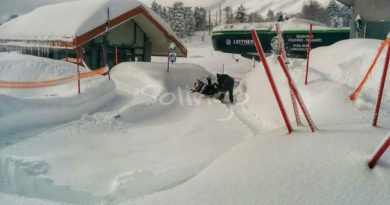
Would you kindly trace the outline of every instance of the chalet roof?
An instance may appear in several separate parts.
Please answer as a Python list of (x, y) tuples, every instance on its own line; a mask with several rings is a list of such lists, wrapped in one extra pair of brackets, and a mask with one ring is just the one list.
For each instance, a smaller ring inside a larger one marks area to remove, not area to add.
[(98, 36), (104, 34), (107, 30), (112, 29), (131, 19), (135, 21), (141, 29), (145, 32), (152, 44), (152, 55), (166, 55), (168, 46), (172, 42), (176, 43), (178, 50), (178, 56), (187, 56), (187, 51), (183, 44), (166, 23), (154, 12), (142, 3), (136, 0), (82, 0), (49, 5), (37, 8), (32, 12), (14, 19), (0, 26), (0, 45), (5, 45), (27, 47), (74, 48), (87, 42)]

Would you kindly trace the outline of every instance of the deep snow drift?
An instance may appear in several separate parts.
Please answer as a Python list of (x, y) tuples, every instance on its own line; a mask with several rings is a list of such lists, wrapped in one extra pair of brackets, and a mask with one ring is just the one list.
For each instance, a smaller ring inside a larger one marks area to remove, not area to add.
[[(312, 135), (307, 126), (296, 127), (287, 82), (273, 55), (267, 59), (296, 132), (288, 136), (262, 66), (239, 57), (212, 51), (210, 44), (192, 38), (189, 48), (189, 59), (180, 59), (171, 68), (171, 73), (166, 73), (166, 58), (153, 58), (154, 63), (124, 63), (113, 68), (113, 80), (91, 80), (99, 86), (83, 91), (84, 95), (92, 96), (90, 100), (83, 101), (83, 105), (94, 105), (97, 97), (109, 93), (112, 98), (99, 109), (89, 113), (85, 106), (77, 110), (79, 117), (56, 122), (46, 129), (34, 129), (34, 122), (18, 127), (17, 131), (23, 130), (34, 133), (29, 135), (27, 139), (18, 139), (21, 135), (17, 132), (9, 132), (7, 140), (1, 138), (0, 159), (0, 202), (10, 204), (53, 204), (66, 202), (76, 204), (314, 204), (387, 204), (390, 199), (390, 151), (384, 155), (374, 170), (369, 170), (367, 160), (390, 129), (389, 98), (385, 97), (379, 120), (380, 128), (370, 127), (381, 72), (383, 68), (384, 55), (379, 61), (375, 71), (357, 102), (352, 102), (347, 98), (363, 77), (381, 42), (374, 40), (347, 40), (328, 47), (319, 48), (313, 51), (308, 86), (304, 86), (305, 60), (291, 59), (291, 73), (319, 130)], [(236, 77), (240, 84), (235, 95), (241, 96), (246, 93), (250, 98), (246, 104), (226, 105), (189, 92), (189, 87), (198, 78), (204, 78), (211, 73), (219, 73), (223, 71)], [(64, 104), (81, 103), (82, 96), (46, 96), (30, 99), (0, 95), (0, 104), (9, 98), (28, 104), (33, 100), (47, 103), (32, 108), (44, 111), (48, 105), (55, 107), (60, 99)], [(4, 104), (8, 111), (22, 116), (41, 116), (43, 112), (33, 113), (12, 107), (9, 102)], [(95, 92), (101, 86), (113, 89)], [(9, 117), (5, 115), (0, 117), (5, 123)], [(55, 119), (62, 119), (63, 113), (59, 113)], [(18, 126), (18, 121), (9, 124)], [(388, 83), (385, 89), (390, 90)]]

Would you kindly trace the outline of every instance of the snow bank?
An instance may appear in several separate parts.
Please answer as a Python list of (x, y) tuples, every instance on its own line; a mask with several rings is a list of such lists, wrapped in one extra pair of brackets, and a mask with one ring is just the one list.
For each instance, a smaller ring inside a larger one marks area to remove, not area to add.
[[(328, 78), (332, 80), (346, 85), (351, 87), (351, 93), (358, 86), (365, 76), (377, 53), (382, 41), (369, 39), (353, 39), (342, 41), (328, 47), (319, 48), (314, 50), (312, 54), (312, 60), (313, 62), (312, 67), (324, 74)], [(364, 87), (360, 96), (358, 103), (363, 104), (369, 103), (371, 104), (376, 102), (383, 70), (386, 53), (386, 49), (384, 49), (381, 56), (378, 61), (371, 76)], [(382, 104), (386, 110), (390, 110), (390, 95), (385, 91), (390, 91), (390, 84), (386, 82), (383, 102)], [(365, 103), (362, 101), (369, 101)]]
[[(352, 89), (348, 84), (349, 79), (356, 78), (363, 73), (357, 72), (340, 73), (340, 70), (352, 69), (348, 63), (358, 55), (364, 61), (364, 57), (359, 54), (371, 50), (375, 50), (378, 42), (363, 40), (348, 40), (332, 46), (315, 50), (309, 77), (309, 85), (304, 86), (305, 68), (305, 60), (292, 59), (290, 66), (292, 75), (313, 118), (319, 129), (316, 133), (312, 134), (307, 126), (297, 127), (294, 122), (295, 133), (288, 135), (265, 73), (261, 65), (251, 71), (241, 83), (239, 92), (247, 92), (251, 98), (244, 111), (246, 120), (262, 122), (262, 127), (257, 127), (262, 133), (246, 140), (215, 161), (185, 184), (132, 201), (127, 202), (122, 205), (144, 204), (267, 204), (377, 204), (384, 205), (389, 203), (389, 175), (390, 151), (381, 158), (380, 165), (373, 170), (368, 169), (367, 163), (369, 158), (388, 131), (390, 116), (386, 107), (382, 110), (381, 121), (382, 129), (372, 128), (370, 124), (373, 115), (372, 102), (368, 102), (366, 107), (354, 104), (347, 98)], [(286, 80), (273, 56), (267, 59), (290, 117), (293, 122), (291, 101)], [(351, 56), (347, 51), (352, 48), (354, 49)], [(342, 52), (337, 49), (343, 50), (345, 59), (340, 56)]]
[[(117, 94), (115, 90), (115, 86), (112, 81), (108, 81), (107, 77), (101, 76), (94, 77), (81, 80), (82, 95), (77, 95), (77, 82), (75, 81), (63, 85), (47, 88), (28, 89), (22, 90), (16, 89), (0, 88), (0, 129), (1, 137), (5, 137), (10, 134), (19, 131), (46, 125), (65, 122), (79, 118), (86, 113), (91, 113), (102, 108), (107, 103), (111, 101)], [(32, 56), (13, 53), (0, 53), (0, 80), (21, 82), (26, 81), (36, 81), (49, 80), (73, 75), (78, 71), (75, 65), (67, 62)], [(81, 67), (81, 71), (89, 71)]]
[[(12, 53), (0, 52), (0, 80), (6, 81), (23, 82), (40, 81), (51, 80), (71, 76), (77, 74), (77, 66), (74, 64), (59, 60), (53, 60), (46, 58), (39, 57), (28, 55), (18, 54), (14, 52)], [(28, 98), (50, 96), (64, 96), (75, 95), (77, 92), (77, 81), (73, 81), (68, 83), (53, 87), (34, 89), (10, 89), (0, 88), (0, 94), (4, 94), (19, 97)], [(98, 81), (104, 78), (94, 77), (94, 79), (83, 79), (82, 82), (88, 81), (88, 83), (83, 83), (82, 89), (84, 89), (89, 86), (94, 86), (93, 81)], [(80, 66), (80, 72), (86, 72), (90, 70)]]
[[(84, 204), (96, 199), (104, 203), (115, 204), (181, 185), (195, 176), (216, 159), (251, 134), (238, 119), (233, 117), (222, 122), (218, 120), (230, 115), (226, 106), (218, 102), (214, 103), (199, 95), (190, 93), (189, 88), (196, 79), (211, 74), (201, 67), (193, 64), (174, 64), (168, 74), (166, 70), (166, 63), (123, 63), (112, 69), (112, 78), (116, 85), (119, 95), (114, 101), (121, 101), (119, 105), (112, 104), (103, 111), (97, 113), (84, 115), (81, 119), (50, 129), (33, 137), (3, 148), (1, 154), (6, 170), (20, 170), (17, 175), (25, 179), (25, 183), (9, 181), (8, 185), (16, 189), (0, 188), (0, 192), (17, 193), (32, 197)], [(27, 177), (23, 165), (36, 172), (43, 166), (48, 168), (44, 173)], [(6, 171), (0, 179), (18, 178), (12, 172)], [(40, 187), (52, 189), (49, 195), (39, 191)], [(41, 184), (41, 176), (54, 183)], [(172, 95), (176, 99), (170, 103)], [(69, 187), (64, 191), (60, 191), (64, 187)], [(37, 187), (38, 191), (29, 187)], [(104, 88), (98, 91), (104, 93)], [(66, 96), (65, 101), (71, 100)], [(69, 200), (62, 199), (69, 196)], [(38, 163), (42, 166), (33, 166)]]

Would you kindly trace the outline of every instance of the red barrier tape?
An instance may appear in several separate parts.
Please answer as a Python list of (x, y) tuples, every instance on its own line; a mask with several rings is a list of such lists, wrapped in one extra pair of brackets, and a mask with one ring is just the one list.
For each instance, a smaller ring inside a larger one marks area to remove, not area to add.
[[(73, 75), (65, 77), (51, 80), (43, 81), (35, 81), (25, 82), (5, 81), (0, 81), (0, 88), (17, 89), (28, 89), (39, 88), (52, 87), (74, 81), (78, 79), (78, 74)], [(87, 72), (86, 72), (80, 74), (80, 78), (86, 78), (98, 75), (102, 75), (107, 72), (108, 72), (108, 67), (104, 67), (99, 69)]]

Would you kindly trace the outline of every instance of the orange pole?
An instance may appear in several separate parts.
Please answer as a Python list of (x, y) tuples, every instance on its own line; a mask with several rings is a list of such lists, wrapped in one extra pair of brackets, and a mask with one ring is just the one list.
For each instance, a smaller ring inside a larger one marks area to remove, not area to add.
[(372, 73), (378, 60), (386, 45), (386, 43), (387, 45), (390, 41), (387, 39), (383, 41), (380, 48), (378, 50), (377, 54), (374, 59), (374, 60), (370, 66), (370, 67), (368, 71), (364, 77), (362, 81), (356, 89), (350, 96), (350, 98), (352, 101), (356, 100), (359, 94), (363, 88), (363, 87), (368, 80)]

